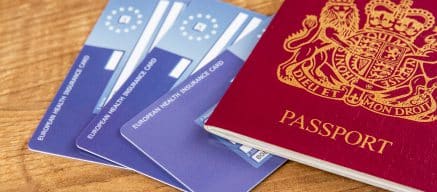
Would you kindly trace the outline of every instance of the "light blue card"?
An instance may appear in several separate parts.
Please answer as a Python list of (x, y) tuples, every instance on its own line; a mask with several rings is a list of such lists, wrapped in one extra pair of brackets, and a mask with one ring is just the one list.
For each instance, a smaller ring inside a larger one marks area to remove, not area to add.
[(239, 42), (258, 27), (266, 17), (222, 2), (210, 0), (193, 0), (179, 18), (175, 24), (137, 68), (132, 75), (102, 110), (100, 114), (90, 122), (77, 139), (77, 146), (81, 149), (120, 165), (131, 168), (142, 174), (147, 174), (150, 164), (155, 164), (123, 138), (120, 133), (121, 126), (138, 113), (163, 95), (178, 83), (205, 66), (228, 47)]

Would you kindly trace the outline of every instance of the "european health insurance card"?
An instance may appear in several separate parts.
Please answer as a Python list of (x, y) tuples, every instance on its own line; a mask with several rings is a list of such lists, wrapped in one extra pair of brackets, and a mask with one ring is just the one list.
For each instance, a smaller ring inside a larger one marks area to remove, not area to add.
[(122, 137), (120, 131), (121, 126), (167, 92), (179, 82), (181, 82), (195, 72), (202, 68), (229, 46), (237, 43), (259, 26), (266, 17), (219, 1), (211, 0), (193, 0), (180, 17), (176, 23), (155, 47), (120, 90), (103, 109), (101, 113), (87, 126), (77, 139), (77, 146), (86, 151), (113, 162), (130, 168), (142, 174), (148, 174), (151, 164), (155, 164)]
[[(76, 139), (80, 132), (96, 115), (143, 59), (147, 53), (151, 50), (170, 28), (189, 3), (183, 0), (110, 0), (91, 33), (67, 76), (36, 130), (29, 143), (30, 150), (76, 159), (115, 166), (115, 164), (82, 151), (76, 147)], [(161, 170), (158, 176), (163, 174)]]
[(234, 191), (248, 191), (282, 165), (286, 160), (276, 156), (225, 140), (209, 134), (203, 128), (204, 122), (210, 112), (222, 97), (258, 40), (264, 28), (269, 22), (265, 22), (252, 34), (227, 50), (173, 89), (144, 110), (123, 126), (121, 134), (147, 156), (167, 171), (191, 191), (207, 191), (211, 192)]

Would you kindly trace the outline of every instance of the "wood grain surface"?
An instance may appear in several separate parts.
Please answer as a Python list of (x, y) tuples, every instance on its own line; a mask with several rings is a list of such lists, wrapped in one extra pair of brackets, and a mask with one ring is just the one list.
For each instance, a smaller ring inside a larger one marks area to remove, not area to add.
[[(176, 191), (170, 187), (129, 171), (122, 170), (31, 152), (27, 148), (27, 142), (72, 64), (105, 5), (107, 0), (0, 0), (0, 191), (39, 191), (43, 192), (56, 191)], [(257, 187), (254, 191), (280, 192), (309, 191), (338, 192), (342, 191), (367, 192), (374, 192), (382, 190), (360, 183), (292, 162), (289, 162)], [(281, 0), (227, 0), (231, 3), (263, 13), (271, 15), (278, 9), (282, 2)]]

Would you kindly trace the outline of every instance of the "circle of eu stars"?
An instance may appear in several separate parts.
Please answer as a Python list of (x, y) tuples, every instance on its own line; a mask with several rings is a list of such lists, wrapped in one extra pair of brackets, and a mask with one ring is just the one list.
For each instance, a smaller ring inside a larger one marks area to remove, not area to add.
[(116, 9), (113, 9), (106, 17), (105, 25), (109, 31), (112, 31), (118, 34), (124, 33), (128, 33), (132, 31), (137, 30), (143, 23), (143, 16), (140, 10), (135, 8), (131, 6), (127, 7), (120, 7)]
[(209, 14), (203, 14), (199, 13), (195, 15), (190, 15), (187, 19), (183, 20), (182, 26), (180, 26), (179, 30), (181, 31), (181, 35), (187, 38), (188, 40), (193, 41), (198, 41), (207, 40), (218, 33), (219, 26), (218, 23), (217, 19), (212, 16)]

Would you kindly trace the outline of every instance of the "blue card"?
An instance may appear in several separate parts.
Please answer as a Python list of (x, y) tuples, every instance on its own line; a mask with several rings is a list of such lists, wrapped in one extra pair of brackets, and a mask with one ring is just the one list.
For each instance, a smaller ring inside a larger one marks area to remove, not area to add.
[(240, 41), (252, 31), (256, 29), (266, 17), (222, 2), (209, 0), (193, 0), (181, 15), (179, 19), (140, 65), (122, 88), (114, 96), (95, 119), (83, 131), (77, 139), (77, 146), (86, 151), (146, 175), (150, 172), (150, 167), (157, 166), (123, 138), (120, 133), (121, 126), (171, 89), (177, 82), (187, 78), (200, 67), (205, 65), (228, 46)]
[(41, 121), (29, 143), (30, 149), (40, 152), (114, 166), (115, 164), (84, 152), (76, 147), (75, 141), (80, 132), (95, 116), (106, 101), (118, 88), (118, 84), (122, 84), (132, 71), (156, 43), (168, 31), (187, 4), (185, 1), (151, 0), (110, 0), (90, 35), (66, 78)]
[[(207, 191), (211, 192), (234, 191), (248, 191), (255, 186), (284, 163), (284, 159), (259, 151), (255, 166), (244, 157), (236, 153), (234, 144), (225, 140), (221, 140), (205, 131), (199, 124), (199, 119), (208, 111), (217, 104), (230, 85), (232, 80), (242, 66), (257, 41), (263, 27), (261, 27), (252, 34), (233, 47), (224, 52), (185, 81), (184, 81), (133, 118), (122, 127), (121, 132), (124, 137), (146, 155), (173, 176), (191, 191)], [(252, 149), (241, 153), (250, 154)], [(267, 21), (263, 26), (268, 25)]]

